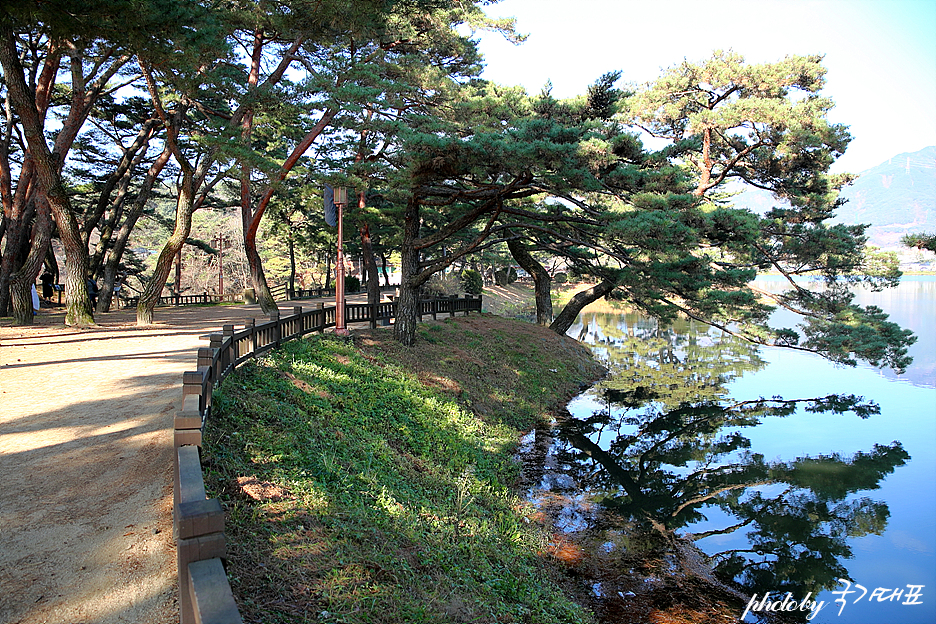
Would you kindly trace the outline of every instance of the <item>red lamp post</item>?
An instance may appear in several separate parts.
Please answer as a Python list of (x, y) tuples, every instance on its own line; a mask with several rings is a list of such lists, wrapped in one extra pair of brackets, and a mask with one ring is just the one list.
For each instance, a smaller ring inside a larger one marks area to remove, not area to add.
[(345, 187), (334, 187), (334, 203), (337, 208), (337, 222), (338, 232), (337, 255), (336, 294), (336, 326), (335, 333), (342, 336), (350, 335), (350, 331), (346, 328), (345, 315), (344, 263), (343, 254), (343, 209), (347, 202), (347, 191)]
[(217, 236), (218, 245), (219, 267), (219, 272), (218, 281), (219, 279), (218, 293), (223, 300), (224, 291), (223, 270), (223, 252), (224, 236), (220, 231)]

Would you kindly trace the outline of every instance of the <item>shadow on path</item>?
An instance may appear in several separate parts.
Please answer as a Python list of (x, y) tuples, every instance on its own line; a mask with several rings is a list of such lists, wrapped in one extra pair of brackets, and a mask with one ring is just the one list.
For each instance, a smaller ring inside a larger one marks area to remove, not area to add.
[[(226, 323), (241, 327), (250, 319), (266, 320), (258, 305), (185, 308), (156, 308), (156, 325), (137, 327), (133, 310), (98, 315), (98, 326), (85, 329), (63, 327), (61, 313), (41, 314), (37, 325), (13, 328), (5, 318), (0, 325), (0, 482), (4, 486), (0, 509), (0, 624), (35, 624), (50, 622), (166, 624), (177, 621), (175, 556), (171, 522), (172, 420), (181, 402), (181, 373), (195, 368), (198, 347), (208, 345), (201, 337), (220, 331)], [(282, 305), (282, 316), (290, 315), (294, 305), (311, 306), (310, 300)]]

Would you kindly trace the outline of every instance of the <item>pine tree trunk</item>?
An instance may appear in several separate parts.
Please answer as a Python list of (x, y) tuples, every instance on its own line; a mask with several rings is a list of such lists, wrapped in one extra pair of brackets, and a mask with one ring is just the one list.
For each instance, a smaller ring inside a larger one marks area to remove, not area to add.
[(616, 287), (616, 282), (612, 280), (606, 279), (596, 285), (576, 294), (563, 309), (550, 326), (548, 328), (563, 336), (574, 323), (578, 315), (585, 306), (597, 300), (611, 292)]
[(5, 244), (0, 262), (0, 316), (6, 316), (11, 304), (10, 284), (13, 273), (20, 268), (20, 250), (22, 245), (23, 229), (22, 224), (25, 218), (21, 211), (17, 211), (12, 214), (7, 226)]
[(65, 286), (67, 307), (65, 318), (65, 325), (87, 325), (95, 323), (87, 291), (88, 259), (87, 249), (82, 243), (81, 234), (67, 193), (62, 183), (60, 171), (46, 142), (36, 103), (35, 93), (31, 93), (25, 82), (24, 71), (17, 55), (14, 34), (8, 25), (0, 31), (0, 62), (6, 75), (8, 94), (20, 118), (22, 127), (35, 167), (38, 190), (46, 195), (66, 255), (66, 273)]
[[(253, 220), (260, 218), (252, 211), (250, 188), (250, 169), (248, 165), (242, 163), (241, 192), (241, 214), (244, 238), (244, 249), (247, 260), (251, 286), (254, 290), (256, 298), (264, 314), (269, 316), (277, 307), (266, 280), (258, 250), (256, 237), (257, 228), (252, 225)], [(244, 123), (249, 125), (252, 115), (247, 114)], [(249, 130), (245, 133), (249, 141)]]
[(32, 244), (29, 252), (21, 268), (13, 274), (10, 281), (12, 306), (16, 323), (24, 325), (33, 324), (34, 318), (34, 312), (32, 296), (32, 288), (42, 268), (51, 238), (51, 220), (50, 209), (47, 203), (41, 198), (37, 201), (36, 220), (32, 234)]
[(97, 309), (104, 312), (109, 311), (112, 303), (114, 285), (120, 262), (127, 246), (131, 232), (142, 213), (151, 194), (153, 185), (170, 158), (171, 152), (167, 145), (163, 151), (150, 167), (132, 206), (123, 223), (117, 232), (112, 245), (105, 255), (103, 273), (105, 279), (99, 294)]
[(404, 225), (403, 242), (401, 248), (401, 268), (402, 276), (394, 329), (394, 337), (397, 341), (406, 346), (412, 346), (415, 342), (416, 327), (419, 319), (418, 300), (418, 290), (421, 285), (418, 281), (419, 269), (419, 251), (414, 247), (419, 233), (419, 206), (417, 198), (410, 198), (404, 216)]
[(195, 177), (191, 170), (184, 173), (178, 200), (174, 232), (168, 239), (157, 260), (153, 276), (146, 284), (141, 294), (137, 308), (137, 325), (151, 325), (154, 318), (154, 310), (158, 302), (172, 268), (172, 265), (190, 232), (195, 198), (194, 183)]
[[(372, 310), (376, 309), (380, 298), (380, 287), (376, 260), (373, 250), (372, 242), (369, 230), (368, 224), (365, 223), (360, 229), (362, 251), (367, 277), (366, 283), (368, 304), (370, 305)], [(376, 320), (373, 320), (371, 325), (376, 327)]]
[(289, 232), (287, 236), (290, 267), (288, 290), (290, 298), (294, 298), (295, 296), (296, 260), (295, 255), (295, 246), (292, 232)]
[(257, 299), (264, 314), (269, 315), (278, 308), (267, 283), (263, 269), (261, 260), (254, 241), (251, 242), (254, 244), (245, 244), (245, 248), (250, 274), (251, 284), (255, 291)]
[(99, 313), (110, 311), (113, 302), (114, 288), (116, 281), (118, 266), (117, 262), (107, 262), (103, 268), (102, 273), (103, 280), (99, 289), (96, 310)]
[(88, 272), (88, 259), (87, 248), (82, 245), (77, 223), (66, 198), (64, 202), (58, 198), (54, 199), (51, 195), (49, 198), (53, 213), (65, 254), (65, 284), (66, 305), (65, 324), (69, 326), (84, 326), (94, 324), (93, 312), (87, 288)]
[(553, 310), (551, 296), (551, 277), (544, 267), (538, 262), (518, 239), (509, 239), (507, 244), (511, 254), (521, 267), (533, 276), (537, 319), (537, 324), (541, 326), (549, 326), (553, 321)]
[(11, 300), (14, 322), (18, 325), (31, 325), (34, 321), (34, 312), (30, 285), (26, 279), (18, 280), (13, 278), (10, 284)]
[(537, 324), (543, 326), (549, 326), (554, 319), (553, 309), (551, 295), (551, 277), (546, 273), (542, 274), (534, 273), (534, 290), (537, 315)]
[[(25, 236), (28, 230), (24, 225), (29, 223), (31, 207), (34, 202), (35, 186), (30, 183), (34, 173), (34, 164), (31, 158), (27, 155), (22, 165), (17, 186), (17, 191), (9, 200), (9, 208), (5, 207), (4, 222), (5, 226), (3, 251), (0, 257), (0, 316), (5, 316), (12, 310), (10, 296), (10, 283), (11, 277), (22, 265), (24, 255), (22, 251)], [(27, 198), (26, 188), (33, 188)]]
[(382, 271), (384, 278), (385, 286), (390, 288), (390, 282), (388, 268), (388, 262), (386, 254), (381, 252), (380, 254), (382, 265)]

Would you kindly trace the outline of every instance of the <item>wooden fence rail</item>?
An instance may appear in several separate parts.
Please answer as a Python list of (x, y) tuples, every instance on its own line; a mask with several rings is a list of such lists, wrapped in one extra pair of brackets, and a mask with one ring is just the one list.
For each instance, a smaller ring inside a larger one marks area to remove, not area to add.
[[(204, 305), (224, 303), (244, 303), (244, 293), (227, 293), (222, 295), (206, 293), (199, 294), (160, 296), (157, 306), (175, 306)], [(301, 299), (335, 297), (335, 288), (301, 289), (290, 290), (285, 283), (278, 285), (274, 285), (270, 289), (275, 301), (284, 301)], [(121, 305), (125, 308), (135, 307), (139, 302), (139, 295), (120, 299)], [(395, 289), (395, 287), (380, 287), (382, 292)]]
[[(183, 373), (183, 393), (182, 408), (176, 414), (174, 421), (175, 464), (174, 469), (174, 531), (177, 542), (180, 624), (243, 624), (221, 562), (226, 556), (226, 540), (224, 534), (224, 512), (219, 499), (207, 499), (199, 451), (202, 445), (204, 425), (211, 415), (213, 389), (241, 363), (278, 346), (284, 342), (335, 326), (335, 308), (318, 303), (311, 310), (294, 306), (292, 314), (284, 317), (277, 311), (272, 314), (269, 321), (258, 324), (252, 318), (241, 330), (226, 324), (221, 332), (209, 335), (209, 347), (198, 349), (196, 370)], [(456, 297), (419, 301), (420, 321), (424, 315), (467, 313), (482, 310), (482, 299), (468, 295), (463, 299)], [(350, 322), (369, 322), (373, 328), (380, 321), (390, 321), (395, 315), (396, 303), (380, 303), (373, 306), (369, 304), (346, 304), (346, 319)]]
[[(243, 302), (243, 298), (242, 294), (229, 293), (221, 295), (206, 293), (200, 294), (176, 295), (164, 296), (160, 297), (157, 303), (158, 306), (177, 306), (204, 305), (224, 303), (234, 303)], [(125, 308), (135, 307), (139, 302), (139, 296), (135, 296), (121, 299), (121, 305)]]

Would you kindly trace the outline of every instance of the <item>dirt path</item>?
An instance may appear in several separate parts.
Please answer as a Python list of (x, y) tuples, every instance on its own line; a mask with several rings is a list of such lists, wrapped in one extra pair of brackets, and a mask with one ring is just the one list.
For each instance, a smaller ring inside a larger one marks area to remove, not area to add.
[(107, 624), (123, 622), (138, 624), (167, 624), (178, 620), (175, 557), (171, 523), (172, 419), (181, 402), (181, 373), (195, 368), (197, 347), (208, 344), (198, 338), (231, 322), (241, 327), (247, 318), (264, 318), (258, 305), (196, 308), (157, 308), (155, 326), (136, 328), (132, 311), (98, 315), (99, 328), (78, 330), (63, 327), (61, 313), (42, 313), (33, 327), (0, 326), (0, 601), (0, 624)]

